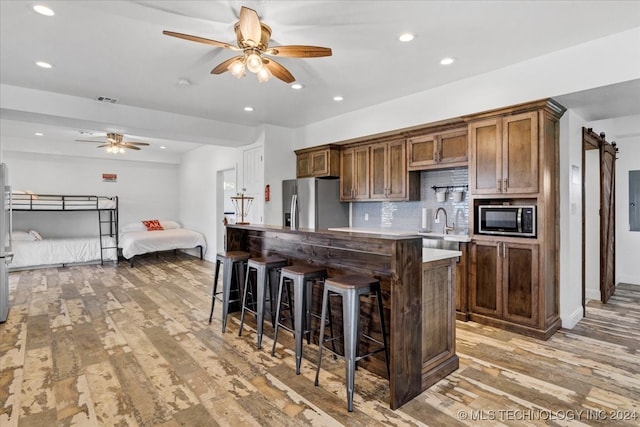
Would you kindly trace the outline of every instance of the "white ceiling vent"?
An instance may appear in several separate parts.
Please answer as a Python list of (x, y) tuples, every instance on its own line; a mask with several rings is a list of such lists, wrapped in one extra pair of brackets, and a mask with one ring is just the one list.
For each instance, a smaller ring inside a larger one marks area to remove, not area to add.
[(93, 99), (100, 102), (111, 103), (117, 103), (118, 100), (115, 98), (108, 97), (102, 96), (98, 96)]

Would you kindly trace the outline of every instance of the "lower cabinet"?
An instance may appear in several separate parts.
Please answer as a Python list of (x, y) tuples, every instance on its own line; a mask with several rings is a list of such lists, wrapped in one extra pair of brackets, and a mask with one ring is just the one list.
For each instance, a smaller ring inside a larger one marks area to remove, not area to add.
[(472, 318), (474, 314), (490, 317), (503, 321), (526, 326), (537, 327), (539, 323), (540, 313), (539, 302), (540, 298), (539, 267), (539, 244), (487, 240), (477, 240), (472, 243), (470, 257), (470, 289), (469, 308)]
[(467, 242), (459, 242), (459, 249), (462, 254), (458, 259), (456, 263), (455, 301), (456, 315), (456, 320), (469, 321), (469, 294), (468, 290), (469, 262), (469, 251)]

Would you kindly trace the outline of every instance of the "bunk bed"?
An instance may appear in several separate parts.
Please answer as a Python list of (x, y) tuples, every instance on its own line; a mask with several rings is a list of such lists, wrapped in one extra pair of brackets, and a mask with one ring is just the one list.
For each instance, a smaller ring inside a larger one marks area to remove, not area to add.
[(29, 192), (13, 191), (11, 199), (11, 204), (14, 215), (20, 212), (48, 212), (83, 211), (96, 213), (97, 221), (96, 235), (84, 237), (52, 238), (45, 238), (36, 230), (13, 230), (12, 241), (13, 259), (9, 265), (10, 269), (22, 269), (35, 267), (84, 263), (101, 263), (118, 260), (118, 196), (109, 197), (88, 195), (64, 195), (34, 194)]
[(131, 266), (133, 267), (135, 256), (163, 251), (183, 249), (199, 249), (199, 257), (203, 260), (203, 254), (206, 249), (206, 242), (203, 234), (194, 230), (183, 228), (178, 222), (171, 220), (146, 220), (127, 224), (122, 228), (119, 240), (119, 245), (123, 257), (129, 261)]

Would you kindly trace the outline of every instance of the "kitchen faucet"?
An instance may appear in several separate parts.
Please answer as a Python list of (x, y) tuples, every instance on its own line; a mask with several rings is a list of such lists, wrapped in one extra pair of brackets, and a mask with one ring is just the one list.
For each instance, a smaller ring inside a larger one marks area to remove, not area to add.
[(449, 227), (447, 224), (447, 213), (445, 209), (441, 207), (439, 207), (436, 211), (434, 215), (434, 219), (437, 223), (438, 219), (438, 216), (440, 211), (444, 212), (445, 221), (444, 223), (443, 230), (443, 234), (448, 234), (448, 232), (453, 230), (454, 228), (453, 226)]

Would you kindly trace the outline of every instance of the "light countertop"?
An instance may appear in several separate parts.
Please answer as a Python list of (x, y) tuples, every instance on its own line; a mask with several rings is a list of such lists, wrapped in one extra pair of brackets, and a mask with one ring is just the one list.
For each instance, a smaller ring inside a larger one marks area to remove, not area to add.
[(330, 231), (337, 231), (357, 233), (364, 233), (385, 235), (398, 236), (420, 236), (426, 238), (438, 239), (462, 242), (469, 242), (470, 238), (468, 234), (446, 234), (405, 230), (396, 230), (385, 228), (347, 227), (337, 227), (333, 228), (329, 228)]

